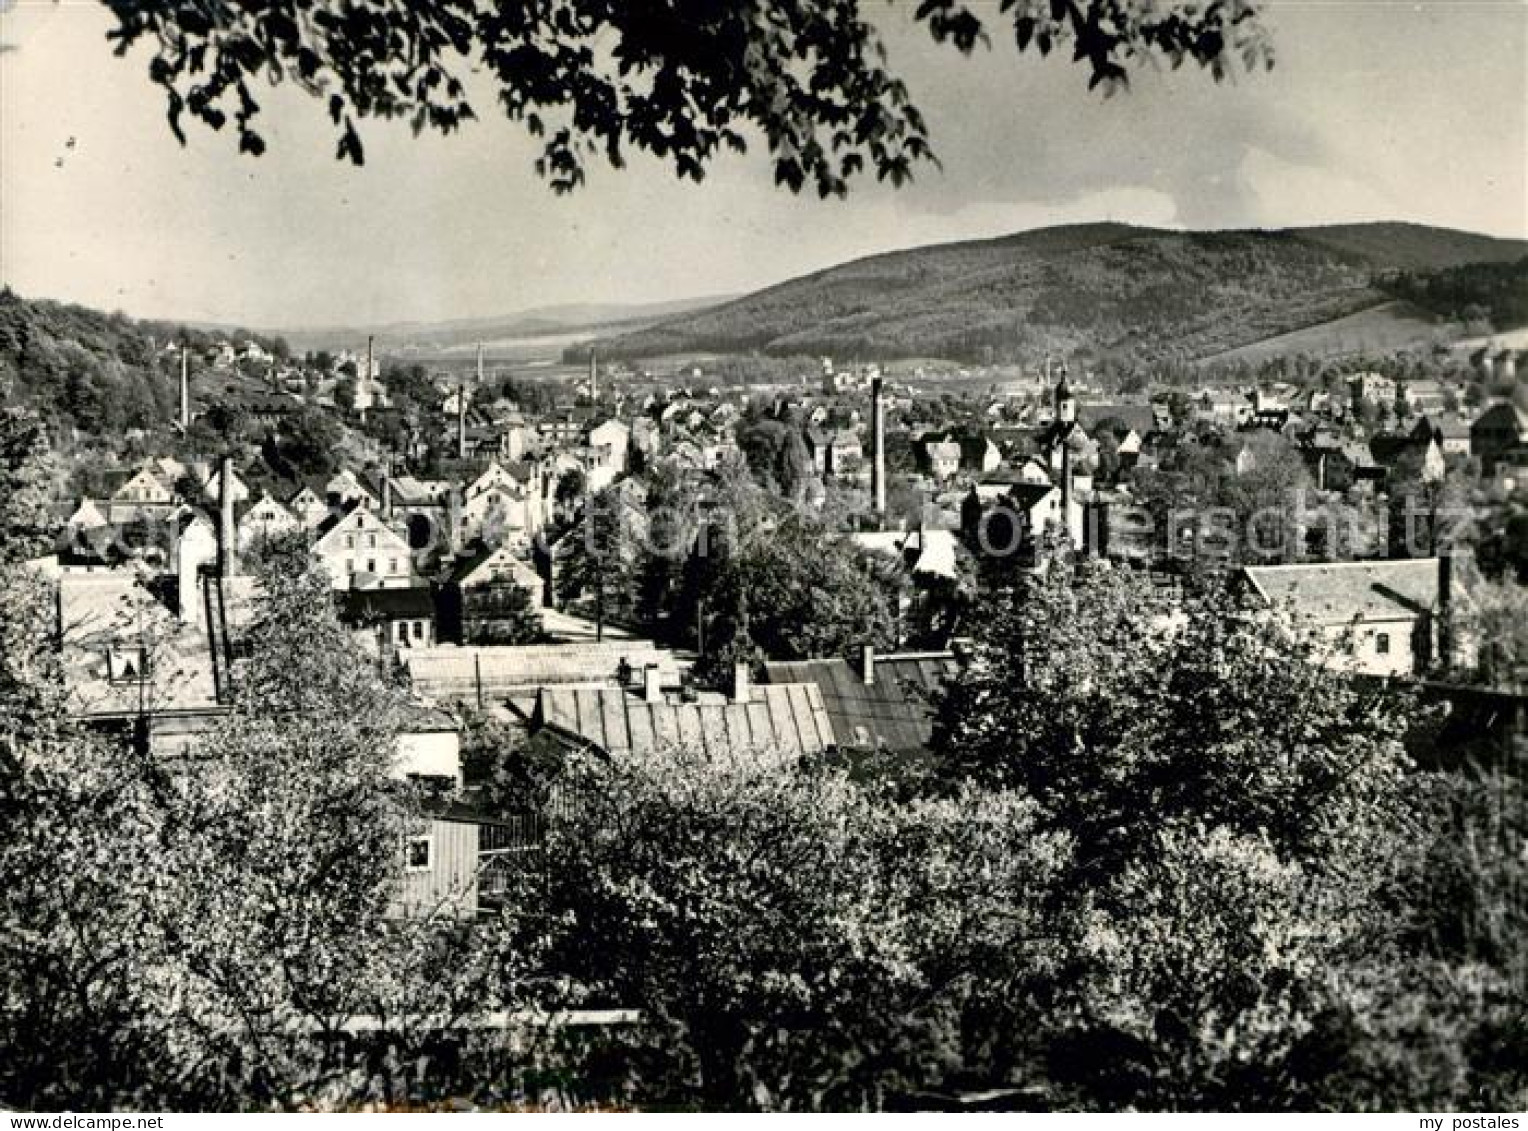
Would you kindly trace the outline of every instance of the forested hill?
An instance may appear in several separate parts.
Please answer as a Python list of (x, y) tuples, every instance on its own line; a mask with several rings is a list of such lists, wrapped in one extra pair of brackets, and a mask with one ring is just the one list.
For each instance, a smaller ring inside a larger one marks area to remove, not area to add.
[[(224, 337), (170, 323), (134, 320), (120, 313), (108, 314), (84, 307), (22, 297), (6, 288), (0, 290), (0, 394), (36, 409), (49, 419), (94, 436), (119, 436), (128, 429), (154, 430), (168, 426), (176, 417), (178, 401), (178, 354), (165, 346), (181, 341), (202, 352)], [(237, 341), (256, 341), (268, 350), (284, 352), (284, 343), (239, 331)]]
[(967, 361), (1032, 360), (1052, 352), (1091, 351), (1101, 357), (1190, 361), (1363, 310), (1395, 296), (1383, 286), (1396, 272), (1415, 277), (1471, 263), (1514, 263), (1528, 255), (1528, 243), (1412, 224), (1380, 223), (1268, 231), (1183, 232), (1101, 224), (1048, 228), (991, 240), (930, 246), (869, 257), (777, 285), (717, 307), (596, 343), (604, 356), (642, 357), (693, 351), (819, 354), (859, 358), (943, 357)]

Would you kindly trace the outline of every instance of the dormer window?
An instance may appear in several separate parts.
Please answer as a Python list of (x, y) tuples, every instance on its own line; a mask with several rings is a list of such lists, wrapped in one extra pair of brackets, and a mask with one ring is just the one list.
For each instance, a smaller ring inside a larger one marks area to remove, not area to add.
[(112, 648), (108, 654), (108, 679), (114, 683), (142, 683), (145, 677), (145, 653), (141, 647)]

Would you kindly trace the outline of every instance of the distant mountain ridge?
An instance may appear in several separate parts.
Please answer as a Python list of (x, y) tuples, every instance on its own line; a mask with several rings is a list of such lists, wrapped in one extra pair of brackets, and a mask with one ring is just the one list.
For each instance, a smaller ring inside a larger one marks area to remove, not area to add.
[(1141, 361), (1193, 361), (1379, 306), (1391, 298), (1376, 284), (1386, 273), (1431, 271), (1479, 262), (1514, 262), (1528, 255), (1528, 242), (1415, 224), (1382, 222), (1279, 230), (1179, 231), (1106, 223), (1051, 227), (992, 239), (933, 245), (867, 257), (788, 281), (719, 305), (593, 343), (604, 355), (636, 358), (688, 352), (755, 352), (874, 359), (941, 357), (964, 361), (1032, 361), (1051, 353), (1079, 353)]
[(571, 333), (587, 329), (590, 333), (659, 321), (703, 309), (727, 301), (732, 296), (705, 296), (688, 299), (653, 303), (605, 304), (589, 303), (542, 306), (502, 315), (438, 321), (405, 321), (369, 326), (337, 326), (295, 329), (279, 331), (298, 352), (321, 349), (354, 349), (371, 334), (380, 350), (461, 348), (477, 342)]

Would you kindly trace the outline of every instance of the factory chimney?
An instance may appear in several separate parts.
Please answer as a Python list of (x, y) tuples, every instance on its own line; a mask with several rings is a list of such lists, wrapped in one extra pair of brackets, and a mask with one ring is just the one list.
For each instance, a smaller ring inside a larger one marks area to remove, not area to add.
[(591, 347), (589, 358), (589, 374), (590, 396), (591, 402), (597, 405), (599, 400), (598, 393), (598, 375), (596, 351)]
[(476, 346), (476, 378), (478, 386), (481, 387), (485, 379), (484, 362), (484, 348), (482, 343), (478, 342)]
[(374, 372), (374, 339), (373, 335), (367, 335), (365, 369), (361, 380), (358, 385), (359, 416), (363, 422), (366, 417), (367, 407), (370, 402), (373, 376)]
[(219, 576), (224, 579), (236, 575), (238, 571), (236, 531), (234, 521), (234, 502), (232, 484), (232, 458), (226, 455), (221, 458), (219, 469), (219, 491), (218, 568)]
[(190, 425), (189, 361), (189, 343), (182, 343), (181, 354), (180, 387), (180, 415), (179, 419), (180, 429), (183, 435), (187, 433)]
[(884, 528), (886, 515), (885, 428), (884, 417), (883, 382), (878, 372), (872, 379), (872, 446), (871, 491), (877, 526)]
[(465, 381), (459, 383), (458, 390), (457, 419), (457, 455), (459, 460), (465, 460), (467, 456), (466, 411), (467, 397)]

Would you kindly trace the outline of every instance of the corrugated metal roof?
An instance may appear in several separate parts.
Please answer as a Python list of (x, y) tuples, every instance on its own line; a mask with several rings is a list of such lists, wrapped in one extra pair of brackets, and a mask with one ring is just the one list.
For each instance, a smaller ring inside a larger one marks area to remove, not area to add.
[(819, 688), (839, 746), (910, 752), (926, 749), (932, 734), (932, 697), (957, 670), (955, 658), (947, 653), (877, 657), (874, 662), (874, 683), (866, 685), (860, 671), (842, 659), (766, 662), (765, 681), (770, 684), (803, 683)]
[(573, 684), (614, 684), (624, 659), (636, 678), (649, 665), (657, 665), (663, 686), (678, 686), (681, 676), (681, 660), (672, 652), (661, 649), (650, 642), (631, 640), (599, 643), (483, 647), (445, 647), (408, 650), (402, 661), (414, 691), (435, 699), (475, 699), (480, 686), (483, 695), (500, 699), (516, 691), (534, 691), (544, 687)]
[(534, 722), (590, 743), (613, 756), (643, 756), (677, 746), (703, 750), (709, 755), (748, 753), (786, 759), (823, 751), (834, 745), (834, 732), (818, 686), (798, 683), (750, 687), (746, 702), (649, 702), (635, 693), (615, 688), (549, 688), (540, 692)]

